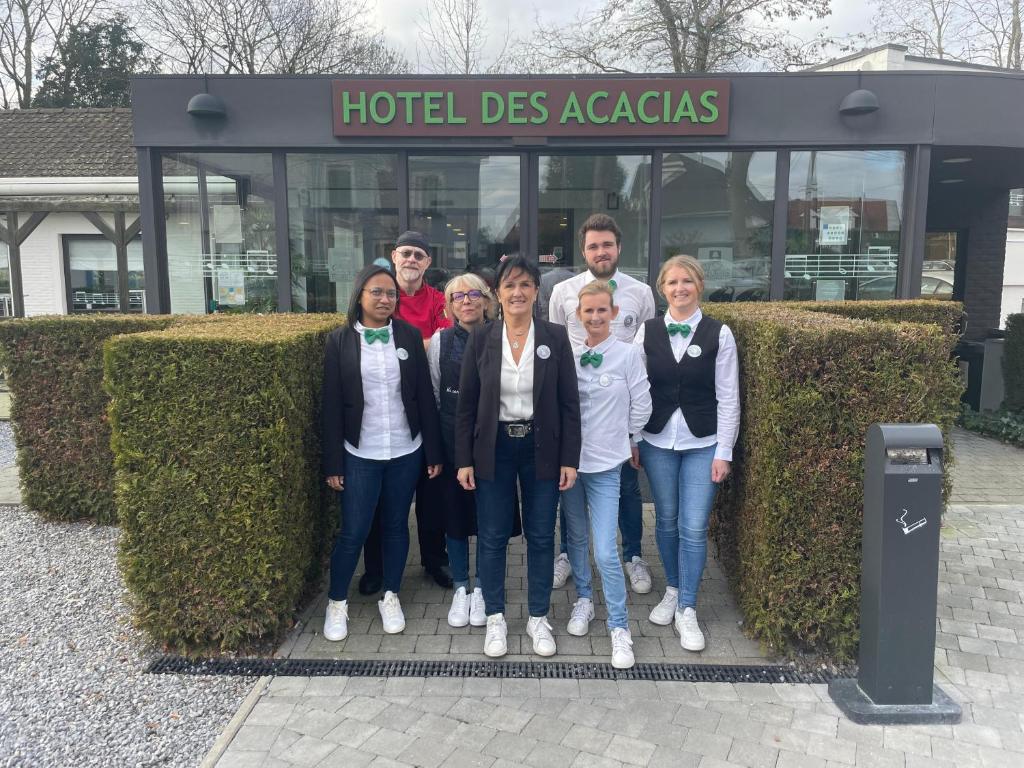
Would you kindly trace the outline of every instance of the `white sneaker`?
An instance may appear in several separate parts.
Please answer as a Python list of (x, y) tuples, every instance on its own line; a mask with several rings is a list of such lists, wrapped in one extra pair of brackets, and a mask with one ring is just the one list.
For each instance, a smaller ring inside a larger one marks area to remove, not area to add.
[(563, 587), (572, 575), (572, 568), (570, 562), (566, 553), (560, 553), (556, 558), (554, 562), (553, 584), (553, 588), (559, 588)]
[(473, 590), (470, 601), (469, 620), (470, 626), (479, 627), (487, 625), (488, 621), (485, 609), (485, 603), (480, 586)]
[(390, 591), (386, 591), (382, 600), (378, 601), (378, 606), (382, 621), (384, 632), (390, 634), (398, 633), (403, 631), (405, 627), (405, 619), (398, 596), (394, 593)]
[(653, 623), (659, 625), (666, 626), (671, 624), (677, 612), (678, 598), (678, 588), (666, 587), (665, 593), (658, 605), (653, 608), (648, 619)]
[(632, 591), (638, 594), (645, 594), (650, 592), (652, 588), (652, 580), (648, 564), (638, 556), (633, 556), (630, 562), (625, 564), (625, 568), (628, 575)]
[(455, 592), (452, 599), (451, 607), (448, 613), (448, 624), (452, 627), (464, 627), (470, 622), (470, 613), (469, 598), (464, 587), (459, 587)]
[(612, 666), (617, 669), (628, 669), (634, 666), (635, 660), (634, 654), (632, 648), (633, 643), (630, 631), (625, 628), (617, 628), (612, 629), (610, 633), (612, 650)]
[(585, 636), (589, 630), (589, 623), (595, 618), (595, 613), (592, 600), (588, 598), (579, 598), (574, 605), (567, 629), (570, 634), (577, 636)]
[(486, 625), (487, 627), (484, 646), (484, 653), (489, 657), (500, 657), (506, 655), (507, 651), (507, 626), (502, 612), (487, 617)]
[(323, 634), (325, 638), (330, 641), (339, 641), (347, 638), (347, 622), (348, 618), (347, 609), (347, 600), (338, 601), (329, 599), (326, 611)]
[(556, 646), (551, 626), (545, 615), (541, 617), (530, 617), (527, 623), (526, 629), (527, 633), (533, 640), (533, 649), (535, 654), (546, 657), (553, 656), (556, 652)]
[(675, 618), (675, 627), (680, 636), (681, 645), (683, 649), (698, 652), (705, 648), (705, 639), (698, 622), (694, 607), (687, 607), (682, 611), (677, 611)]

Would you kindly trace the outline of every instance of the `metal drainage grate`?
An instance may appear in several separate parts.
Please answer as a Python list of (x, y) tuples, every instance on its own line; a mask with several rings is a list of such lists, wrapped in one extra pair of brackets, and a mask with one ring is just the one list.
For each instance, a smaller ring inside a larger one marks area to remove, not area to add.
[(733, 665), (640, 663), (628, 670), (619, 670), (606, 663), (544, 662), (373, 660), (257, 659), (190, 659), (165, 655), (153, 661), (146, 671), (151, 674), (211, 675), (224, 676), (335, 676), (370, 677), (524, 678), (596, 680), (641, 680), (687, 682), (756, 683), (827, 683), (834, 676), (829, 672), (802, 672), (785, 665)]

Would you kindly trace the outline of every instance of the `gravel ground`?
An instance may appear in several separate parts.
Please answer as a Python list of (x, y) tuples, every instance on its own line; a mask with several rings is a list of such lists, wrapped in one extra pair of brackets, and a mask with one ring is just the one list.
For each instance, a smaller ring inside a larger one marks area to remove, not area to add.
[(4, 420), (0, 420), (0, 468), (10, 467), (16, 465), (16, 455), (11, 425), (9, 421)]
[(158, 653), (131, 624), (124, 586), (115, 562), (119, 529), (85, 524), (52, 524), (23, 508), (0, 505), (0, 766), (197, 766), (254, 684), (254, 678), (143, 675), (144, 666)]

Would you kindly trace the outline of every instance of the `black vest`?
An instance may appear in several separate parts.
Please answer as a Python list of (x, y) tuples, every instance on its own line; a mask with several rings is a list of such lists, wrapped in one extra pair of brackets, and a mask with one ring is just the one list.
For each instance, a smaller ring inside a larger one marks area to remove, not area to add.
[(457, 324), (455, 326), (442, 330), (440, 334), (439, 367), (440, 371), (439, 390), (440, 401), (439, 405), (442, 439), (447, 461), (454, 467), (454, 429), (462, 362), (468, 335), (467, 330)]
[(648, 433), (656, 434), (662, 431), (677, 408), (681, 409), (687, 425), (695, 437), (706, 437), (717, 433), (717, 399), (715, 387), (715, 366), (722, 323), (703, 315), (687, 348), (699, 346), (702, 353), (695, 358), (685, 353), (680, 361), (676, 363), (664, 318), (659, 317), (646, 321), (644, 343), (653, 407), (652, 414), (645, 428)]

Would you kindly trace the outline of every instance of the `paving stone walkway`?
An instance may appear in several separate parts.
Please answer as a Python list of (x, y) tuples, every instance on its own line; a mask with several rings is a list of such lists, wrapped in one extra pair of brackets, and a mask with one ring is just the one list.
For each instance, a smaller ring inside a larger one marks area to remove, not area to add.
[[(207, 760), (209, 766), (395, 766), (508, 768), (520, 765), (557, 768), (594, 766), (809, 767), (868, 766), (1021, 768), (1024, 764), (1024, 492), (1004, 491), (1003, 477), (1024, 477), (1024, 452), (958, 431), (955, 490), (971, 497), (983, 493), (972, 485), (960, 489), (961, 477), (983, 476), (1009, 503), (953, 504), (942, 529), (935, 680), (963, 706), (963, 723), (955, 726), (858, 726), (845, 719), (831, 702), (824, 685), (690, 683), (611, 681), (408, 678), (263, 678)], [(726, 594), (718, 594), (721, 572), (713, 567), (702, 590), (715, 597), (707, 629), (731, 643), (736, 655), (706, 660), (738, 662), (744, 646), (732, 638)], [(645, 621), (636, 596), (630, 596), (644, 650), (637, 655), (656, 654), (655, 638), (666, 661), (682, 661), (669, 642)], [(317, 610), (312, 610), (310, 628), (283, 651), (305, 658), (320, 654), (315, 635)], [(372, 654), (400, 657), (409, 652), (383, 652), (384, 640), (366, 654), (346, 650), (322, 655), (373, 658)], [(367, 600), (358, 614), (371, 636), (374, 623)], [(607, 638), (595, 632), (589, 653), (602, 655)], [(446, 627), (442, 614), (428, 616), (424, 607), (424, 627)], [(461, 654), (456, 637), (481, 638), (468, 633), (447, 635), (447, 649)], [(562, 590), (555, 611), (569, 605), (569, 593)], [(468, 641), (469, 658), (480, 659), (479, 651)], [(417, 658), (421, 641), (418, 634), (410, 645)], [(576, 655), (561, 644), (559, 659)], [(511, 620), (510, 639), (522, 630)], [(409, 579), (420, 579), (419, 570), (411, 566)]]

